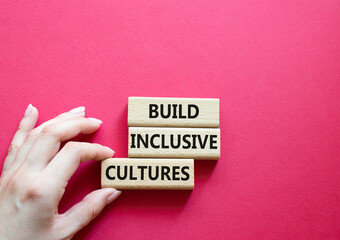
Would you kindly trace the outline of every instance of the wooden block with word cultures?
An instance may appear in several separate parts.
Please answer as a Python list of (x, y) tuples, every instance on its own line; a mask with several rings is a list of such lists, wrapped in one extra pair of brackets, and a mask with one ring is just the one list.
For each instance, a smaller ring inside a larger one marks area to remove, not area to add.
[(128, 97), (128, 126), (145, 127), (161, 126), (165, 127), (219, 127), (219, 99), (197, 98), (165, 98), (143, 97)]
[(131, 158), (110, 158), (102, 161), (101, 180), (101, 184), (102, 188), (107, 187), (113, 187), (119, 189), (172, 189), (177, 190), (194, 189), (194, 159), (145, 159), (139, 158), (135, 159)]
[(220, 155), (220, 129), (216, 128), (173, 128), (139, 127), (129, 127), (129, 136), (128, 157), (149, 157), (172, 158), (183, 158), (206, 159), (219, 159)]

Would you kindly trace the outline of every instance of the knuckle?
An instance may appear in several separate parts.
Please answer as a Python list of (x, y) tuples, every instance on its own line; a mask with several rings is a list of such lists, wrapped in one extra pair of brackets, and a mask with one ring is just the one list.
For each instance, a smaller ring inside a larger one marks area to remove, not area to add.
[(44, 135), (56, 137), (58, 134), (57, 135), (57, 130), (55, 126), (53, 125), (47, 125), (49, 126), (45, 126), (41, 131), (41, 134)]
[(40, 185), (36, 183), (33, 183), (27, 187), (26, 191), (24, 191), (24, 198), (25, 200), (32, 199), (40, 199), (44, 198), (44, 194), (43, 189)]
[(19, 145), (15, 143), (11, 143), (8, 149), (8, 153), (11, 153), (17, 150), (17, 148), (18, 150), (20, 146)]
[(7, 188), (10, 190), (8, 191), (14, 192), (18, 189), (21, 181), (20, 178), (18, 178), (17, 174), (16, 174), (11, 177), (5, 180)]
[(35, 139), (38, 135), (39, 133), (35, 130), (33, 130), (29, 132), (27, 136), (28, 139)]
[(100, 212), (100, 210), (94, 203), (93, 205), (87, 206), (87, 219), (90, 220), (91, 220), (98, 216)]
[(29, 127), (28, 128), (28, 123), (26, 121), (22, 121), (19, 123), (18, 130), (18, 131), (23, 132), (24, 132), (28, 131)]
[(89, 219), (93, 219), (98, 216), (99, 213), (98, 209), (93, 208), (95, 207), (90, 207), (89, 211), (88, 215), (89, 213), (88, 217), (89, 215)]
[(81, 143), (72, 141), (71, 141), (67, 143), (66, 143), (64, 147), (65, 151), (72, 152), (78, 152), (80, 151), (82, 147)]

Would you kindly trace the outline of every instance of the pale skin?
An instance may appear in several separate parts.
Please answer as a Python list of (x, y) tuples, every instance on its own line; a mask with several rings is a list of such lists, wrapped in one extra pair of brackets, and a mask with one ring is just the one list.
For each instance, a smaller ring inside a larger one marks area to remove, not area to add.
[(4, 164), (0, 179), (0, 240), (13, 240), (30, 239), (41, 240), (70, 239), (81, 229), (97, 216), (105, 207), (119, 196), (121, 192), (111, 188), (107, 188), (96, 190), (90, 193), (80, 202), (63, 214), (58, 214), (58, 205), (64, 193), (67, 183), (81, 162), (92, 160), (99, 161), (114, 156), (114, 151), (107, 147), (95, 143), (75, 142), (67, 142), (64, 147), (60, 149), (60, 144), (80, 134), (89, 134), (95, 132), (101, 126), (101, 120), (85, 117), (85, 108), (81, 107), (73, 109), (35, 127), (38, 119), (38, 110), (30, 104), (26, 110), (12, 141)]

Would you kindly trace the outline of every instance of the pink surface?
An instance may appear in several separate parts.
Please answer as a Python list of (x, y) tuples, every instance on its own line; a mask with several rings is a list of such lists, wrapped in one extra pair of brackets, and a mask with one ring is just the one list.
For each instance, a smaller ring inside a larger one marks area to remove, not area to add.
[[(0, 7), (0, 79), (1, 83), (0, 106), (1, 116), (0, 154), (3, 161), (12, 136), (28, 102), (40, 109), (40, 123), (66, 110), (83, 105), (87, 107), (87, 116), (97, 117), (105, 122), (97, 134), (83, 139), (108, 145), (116, 151), (116, 157), (127, 157), (127, 96), (202, 97), (221, 98), (221, 157), (219, 161), (195, 161), (195, 187), (194, 191), (126, 191), (91, 224), (76, 235), (75, 239), (311, 239), (340, 239), (340, 65), (340, 1), (211, 1), (2, 1)], [(89, 162), (82, 165), (70, 182), (59, 209), (63, 212), (91, 191), (100, 187), (100, 163)]]

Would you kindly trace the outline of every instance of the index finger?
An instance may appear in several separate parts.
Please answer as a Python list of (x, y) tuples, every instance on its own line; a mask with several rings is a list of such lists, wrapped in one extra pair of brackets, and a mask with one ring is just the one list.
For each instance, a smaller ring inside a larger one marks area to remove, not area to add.
[(101, 121), (97, 119), (91, 118), (76, 117), (76, 118), (69, 119), (55, 123), (56, 124), (49, 125), (42, 129), (41, 133), (40, 133), (30, 151), (24, 164), (28, 166), (26, 167), (37, 171), (42, 170), (48, 163), (57, 153), (59, 150), (61, 142), (68, 140), (76, 136), (81, 133), (86, 134), (93, 133), (100, 127)]

